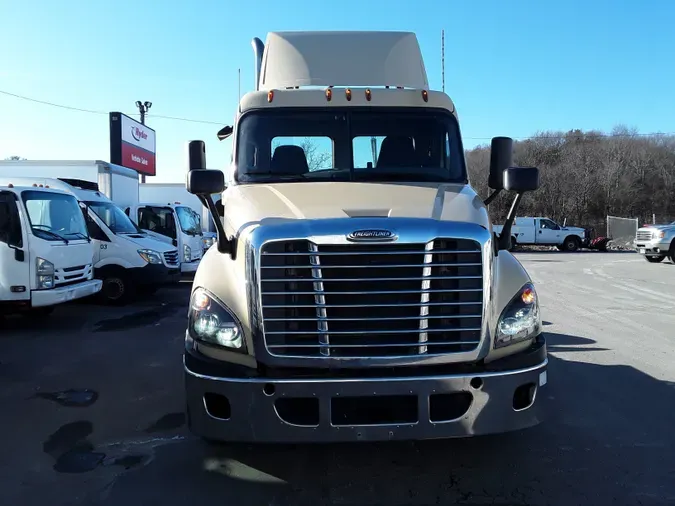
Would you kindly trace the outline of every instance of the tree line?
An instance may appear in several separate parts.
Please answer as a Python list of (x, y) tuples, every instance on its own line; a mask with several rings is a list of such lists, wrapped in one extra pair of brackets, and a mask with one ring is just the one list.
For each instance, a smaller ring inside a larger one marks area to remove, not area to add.
[[(568, 224), (594, 229), (598, 235), (605, 235), (607, 215), (639, 219), (639, 225), (652, 222), (652, 216), (656, 215), (657, 224), (675, 221), (675, 135), (641, 135), (636, 130), (618, 126), (608, 134), (597, 131), (541, 132), (526, 140), (514, 142), (514, 164), (520, 166), (537, 166), (540, 170), (540, 189), (524, 197), (518, 214), (525, 216), (547, 216), (561, 223), (566, 219)], [(487, 177), (490, 155), (489, 145), (483, 145), (466, 151), (467, 165), (472, 184), (482, 197), (488, 196)], [(494, 223), (503, 223), (512, 199), (501, 196), (490, 204), (490, 213)]]

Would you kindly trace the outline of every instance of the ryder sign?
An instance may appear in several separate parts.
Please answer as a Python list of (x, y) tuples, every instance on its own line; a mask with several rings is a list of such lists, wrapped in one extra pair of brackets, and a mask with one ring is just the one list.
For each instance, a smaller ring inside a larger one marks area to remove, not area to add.
[(110, 112), (110, 163), (133, 169), (142, 174), (153, 176), (156, 175), (156, 162), (155, 158), (156, 148), (155, 131), (148, 127), (119, 112)]

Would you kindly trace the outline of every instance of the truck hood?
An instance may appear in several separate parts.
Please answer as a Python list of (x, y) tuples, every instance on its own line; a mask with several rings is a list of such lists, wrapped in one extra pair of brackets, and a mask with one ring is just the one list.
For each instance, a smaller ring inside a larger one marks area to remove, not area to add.
[(230, 186), (223, 195), (228, 233), (239, 235), (247, 226), (265, 225), (267, 221), (277, 223), (281, 220), (313, 220), (333, 218), (375, 217), (389, 217), (428, 218), (433, 220), (475, 223), (486, 228), (490, 228), (487, 211), (482, 201), (470, 186), (458, 184), (419, 183), (322, 182), (305, 182), (245, 185)]
[(162, 253), (177, 250), (177, 248), (171, 244), (168, 244), (163, 241), (155, 239), (155, 238), (148, 236), (141, 238), (137, 236), (129, 237), (131, 236), (121, 236), (136, 244), (142, 249), (148, 249)]
[(561, 230), (566, 231), (572, 232), (579, 233), (585, 232), (585, 229), (578, 227), (561, 227)]
[(70, 241), (68, 245), (54, 241), (45, 241), (31, 237), (31, 245), (35, 244), (36, 257), (37, 255), (53, 263), (56, 270), (61, 269), (86, 265), (93, 264), (94, 244), (84, 241)]
[(675, 229), (675, 224), (665, 224), (663, 225), (649, 225), (644, 227), (640, 227), (639, 230), (643, 230), (647, 231), (652, 230), (652, 231), (657, 230), (668, 230)]

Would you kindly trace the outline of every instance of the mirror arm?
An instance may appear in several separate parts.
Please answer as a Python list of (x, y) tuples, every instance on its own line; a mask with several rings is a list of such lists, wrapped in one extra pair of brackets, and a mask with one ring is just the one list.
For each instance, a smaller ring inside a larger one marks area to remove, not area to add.
[(223, 225), (218, 214), (215, 204), (209, 195), (197, 195), (203, 205), (208, 208), (212, 219), (216, 228), (217, 234), (217, 247), (219, 252), (229, 254), (233, 260), (236, 260), (236, 254), (237, 246), (235, 238), (228, 239)]
[(497, 189), (484, 200), (484, 204), (487, 206), (488, 205), (500, 194), (501, 190), (502, 189)]
[(509, 250), (511, 247), (511, 232), (521, 200), (523, 196), (522, 192), (516, 195), (509, 211), (497, 244), (496, 253), (500, 250)]

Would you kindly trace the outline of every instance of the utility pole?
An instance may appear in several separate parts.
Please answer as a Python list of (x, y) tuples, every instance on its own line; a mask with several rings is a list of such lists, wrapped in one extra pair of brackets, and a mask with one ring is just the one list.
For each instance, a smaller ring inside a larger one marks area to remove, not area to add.
[[(145, 125), (145, 115), (152, 105), (152, 103), (148, 101), (142, 102), (137, 100), (135, 106), (139, 109), (140, 117), (140, 121), (142, 125)], [(141, 183), (146, 183), (146, 175), (141, 173)]]
[(442, 30), (441, 39), (441, 55), (442, 77), (442, 91), (445, 92), (445, 67), (444, 46), (444, 29)]

